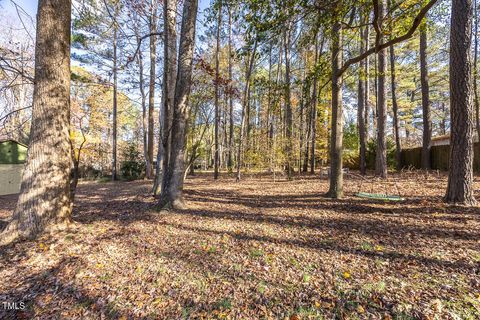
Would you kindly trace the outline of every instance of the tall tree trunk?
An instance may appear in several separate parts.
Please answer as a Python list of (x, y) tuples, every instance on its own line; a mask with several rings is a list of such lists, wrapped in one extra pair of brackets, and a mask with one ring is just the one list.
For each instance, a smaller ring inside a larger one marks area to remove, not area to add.
[(70, 45), (71, 1), (65, 0), (40, 0), (38, 6), (35, 55), (35, 76), (33, 98), (31, 133), (27, 159), (23, 173), (19, 198), (12, 219), (0, 236), (0, 242), (5, 244), (20, 238), (32, 237), (54, 224), (68, 223), (71, 217), (70, 179), (71, 161), (71, 147), (69, 134), (70, 120)]
[(168, 207), (181, 209), (185, 207), (185, 203), (183, 197), (183, 189), (185, 165), (185, 148), (188, 113), (188, 104), (192, 80), (193, 56), (195, 45), (195, 35), (198, 0), (185, 0), (184, 3), (182, 23), (179, 48), (178, 70), (175, 88), (175, 94), (171, 134), (172, 140), (170, 155), (167, 171), (163, 182), (162, 192), (159, 203), (161, 208)]
[(114, 23), (113, 40), (113, 76), (114, 80), (113, 87), (113, 108), (112, 123), (113, 121), (112, 128), (112, 181), (117, 180), (117, 71), (118, 73), (117, 66), (117, 37), (118, 27), (116, 23)]
[[(146, 102), (144, 74), (143, 55), (140, 49), (138, 53), (139, 77), (139, 87), (141, 98), (142, 115), (143, 147), (143, 151), (145, 162), (146, 168), (148, 165), (148, 153), (147, 142), (148, 144), (147, 133), (148, 129), (147, 118)], [(137, 29), (136, 32), (137, 46), (141, 44), (140, 36)]]
[(227, 89), (226, 91), (224, 87), (223, 94), (223, 106), (221, 110), (222, 116), (221, 114), (222, 126), (222, 136), (221, 155), (221, 159), (220, 163), (222, 168), (224, 169), (228, 169), (227, 163), (228, 157), (228, 123), (227, 125), (228, 119), (228, 98)]
[[(150, 46), (150, 70), (149, 93), (148, 116), (148, 125), (147, 146), (146, 175), (147, 179), (153, 179), (154, 177), (153, 163), (154, 141), (154, 113), (155, 91), (156, 69), (156, 36), (154, 35), (149, 36)], [(157, 6), (153, 0), (151, 3), (151, 10), (149, 20), (149, 25), (150, 33), (153, 34), (156, 33), (157, 29), (156, 25), (157, 23), (156, 14), (157, 16)]]
[(301, 89), (300, 106), (300, 116), (299, 139), (299, 152), (298, 173), (302, 172), (302, 161), (304, 152), (304, 148), (305, 132), (305, 125), (307, 116), (305, 110), (306, 105), (305, 100), (305, 91), (307, 62), (307, 56), (306, 51), (303, 58), (303, 64), (302, 79), (301, 77), (302, 84), (300, 88)]
[(236, 182), (240, 181), (241, 175), (241, 170), (242, 160), (241, 162), (243, 140), (245, 128), (246, 116), (246, 111), (248, 103), (250, 87), (250, 80), (253, 69), (255, 58), (256, 51), (257, 47), (257, 39), (255, 39), (254, 44), (253, 50), (252, 50), (247, 69), (245, 81), (244, 95), (243, 96), (242, 105), (241, 124), (240, 128), (239, 141), (237, 151), (237, 155)]
[[(270, 148), (270, 166), (273, 173), (274, 180), (275, 180), (276, 158), (276, 151), (277, 153), (276, 144), (276, 133), (278, 130), (278, 124), (276, 124), (277, 119), (274, 111), (272, 111), (269, 132), (269, 140), (271, 141)], [(280, 44), (278, 48), (278, 55), (277, 66), (275, 78), (273, 94), (274, 95), (273, 100), (273, 105), (278, 105), (280, 100), (280, 95), (277, 93), (281, 77), (281, 68), (283, 61), (283, 46)]]
[[(405, 129), (406, 140), (409, 141), (411, 132), (410, 128), (411, 128), (413, 120), (412, 109), (408, 110), (404, 113), (407, 115), (404, 121), (404, 125)], [(416, 89), (415, 89), (411, 91), (411, 94), (410, 101), (413, 105), (415, 103), (416, 95)], [(414, 76), (412, 83), (416, 83), (416, 80)]]
[(396, 158), (396, 166), (397, 170), (401, 170), (402, 167), (401, 150), (400, 129), (399, 122), (398, 105), (396, 93), (397, 84), (396, 80), (395, 59), (396, 61), (395, 55), (394, 46), (389, 47), (390, 55), (390, 60), (391, 82), (392, 105), (393, 113), (393, 123), (395, 139), (396, 153), (395, 152)]
[(342, 27), (341, 22), (337, 20), (334, 24), (332, 30), (332, 115), (331, 133), (330, 154), (330, 187), (327, 196), (333, 198), (338, 199), (343, 197), (343, 174), (342, 170), (343, 164), (343, 116), (342, 93), (342, 79), (339, 70), (341, 67), (343, 62), (342, 51), (343, 42), (342, 35)]
[[(387, 157), (386, 134), (387, 107), (386, 102), (386, 89), (385, 85), (386, 63), (386, 56), (385, 49), (383, 49), (378, 51), (377, 55), (378, 57), (378, 74), (377, 115), (377, 138), (376, 161), (375, 169), (376, 175), (386, 179), (387, 176)], [(378, 43), (383, 43), (382, 23), (385, 13), (385, 0), (380, 0), (378, 4), (378, 25), (377, 32)]]
[(266, 135), (265, 137), (267, 142), (267, 146), (269, 153), (269, 166), (270, 166), (269, 170), (273, 172), (272, 163), (272, 147), (273, 145), (271, 137), (271, 131), (270, 129), (272, 125), (273, 121), (272, 98), (272, 77), (273, 55), (273, 44), (274, 43), (270, 42), (269, 47), (269, 51), (268, 74), (268, 83), (267, 102), (266, 125)]
[(219, 171), (219, 164), (220, 160), (219, 149), (219, 127), (220, 123), (219, 102), (219, 66), (220, 38), (220, 34), (222, 19), (222, 2), (223, 1), (219, 0), (218, 14), (216, 36), (215, 66), (215, 110), (214, 145), (215, 150), (214, 161), (214, 179), (218, 179)]
[[(366, 143), (367, 135), (365, 123), (365, 84), (366, 80), (365, 75), (365, 66), (366, 60), (361, 60), (359, 67), (358, 93), (358, 103), (357, 118), (359, 134), (360, 152), (360, 173), (364, 176), (366, 173)], [(360, 51), (362, 54), (365, 50), (365, 43), (363, 34), (367, 31), (363, 29), (362, 35), (362, 39), (360, 39)]]
[[(311, 113), (312, 115), (311, 108), (309, 113), (308, 111), (306, 115), (305, 115), (307, 126), (307, 130), (305, 140), (306, 140), (305, 144), (305, 151), (303, 156), (304, 158), (302, 172), (306, 173), (307, 172), (308, 172), (309, 159), (310, 159), (309, 155), (310, 149), (310, 141), (312, 128)], [(307, 106), (312, 104), (307, 100)], [(310, 93), (310, 88), (308, 88), (308, 96)]]
[[(232, 91), (231, 93), (229, 89), (228, 97), (229, 95), (229, 126), (228, 157), (227, 164), (229, 173), (233, 171), (233, 159), (234, 137), (234, 129), (233, 106), (233, 100), (234, 96)], [(232, 21), (231, 4), (228, 7), (229, 30), (228, 28), (228, 66), (229, 80), (231, 85), (233, 75), (232, 52)]]
[[(77, 187), (79, 179), (79, 166), (81, 158), (81, 155), (83, 147), (86, 142), (86, 138), (82, 128), (80, 129), (81, 131), (83, 140), (78, 149), (76, 153), (73, 145), (72, 140), (70, 140), (72, 161), (73, 167), (70, 174), (70, 200), (73, 204), (75, 198), (76, 192)], [(80, 128), (82, 124), (81, 122), (83, 121), (80, 121)]]
[[(365, 102), (365, 131), (367, 136), (367, 140), (369, 140), (371, 136), (370, 133), (370, 96), (370, 81), (369, 77), (370, 65), (370, 57), (365, 58), (365, 96), (364, 94)], [(365, 27), (365, 33), (364, 37), (365, 45), (365, 50), (369, 50), (369, 39), (370, 29), (368, 23)], [(367, 13), (367, 22), (370, 18), (370, 13)]]
[(421, 83), (422, 100), (423, 122), (423, 133), (422, 156), (422, 169), (431, 169), (430, 153), (431, 147), (432, 125), (429, 95), (428, 70), (427, 59), (427, 25), (425, 20), (420, 28), (420, 69), (421, 73), (420, 77)]
[(155, 180), (153, 190), (154, 195), (160, 194), (163, 183), (163, 179), (169, 164), (169, 157), (172, 143), (171, 136), (173, 106), (175, 94), (175, 88), (177, 73), (177, 44), (176, 27), (177, 5), (177, 0), (163, 0), (164, 8), (163, 12), (164, 20), (164, 59), (162, 103), (160, 110), (159, 120), (160, 126), (158, 145), (156, 171)]
[[(284, 43), (285, 47), (284, 51), (285, 57), (285, 113), (286, 135), (286, 142), (285, 151), (287, 159), (286, 164), (286, 169), (288, 181), (292, 179), (293, 169), (293, 141), (292, 137), (293, 129), (293, 122), (291, 101), (290, 82), (290, 28), (291, 27), (287, 26), (284, 35)], [(290, 22), (287, 22), (289, 26)]]
[[(390, 64), (391, 86), (392, 103), (393, 119), (393, 127), (395, 143), (395, 147), (396, 169), (401, 171), (402, 167), (401, 142), (400, 137), (399, 114), (398, 108), (397, 93), (396, 95), (397, 88), (396, 71), (395, 64), (396, 60), (394, 44), (389, 48), (390, 58)], [(388, 6), (388, 10), (390, 11), (392, 7), (392, 0), (388, 0), (387, 4)], [(392, 38), (393, 26), (390, 26), (390, 32)]]
[[(315, 35), (315, 45), (314, 66), (315, 74), (314, 74), (312, 94), (311, 105), (311, 141), (310, 164), (310, 173), (313, 174), (315, 173), (315, 161), (316, 153), (315, 155), (316, 141), (316, 137), (317, 115), (318, 93), (318, 76), (317, 72), (316, 72), (320, 54), (319, 50), (318, 31)], [(322, 48), (323, 46), (323, 38), (322, 40)]]
[(474, 86), (474, 99), (476, 116), (476, 120), (477, 138), (480, 143), (480, 106), (478, 88), (478, 82), (477, 84), (478, 78), (478, 26), (480, 18), (478, 14), (478, 4), (476, 0), (474, 2), (475, 22), (474, 33), (474, 80), (473, 78), (474, 83), (473, 88)]
[(378, 131), (378, 123), (377, 125), (378, 119), (378, 56), (376, 53), (373, 57), (374, 74), (373, 77), (373, 88), (372, 88), (374, 95), (375, 99), (375, 103), (372, 103), (372, 136), (375, 139), (377, 139)]
[(447, 133), (447, 111), (446, 105), (443, 101), (441, 104), (441, 109), (440, 109), (442, 113), (441, 119), (439, 124), (440, 126), (440, 134), (442, 135), (446, 135)]
[[(245, 148), (247, 152), (248, 153), (250, 149), (250, 145), (251, 125), (251, 97), (251, 84), (248, 85), (248, 89), (246, 92), (247, 96), (246, 97), (246, 106), (245, 104), (246, 111), (245, 115), (246, 117), (246, 121), (245, 119), (246, 124), (246, 128), (245, 143), (246, 147)], [(247, 71), (246, 69), (246, 73), (248, 73), (248, 69), (249, 67), (250, 66), (246, 65)]]
[(472, 58), (471, 53), (472, 31), (472, 18), (473, 14), (472, 0), (452, 0), (450, 44), (450, 97), (451, 119), (450, 157), (448, 185), (445, 198), (445, 202), (472, 205), (476, 203), (473, 191), (473, 148), (474, 114), (472, 99), (473, 92), (472, 79)]

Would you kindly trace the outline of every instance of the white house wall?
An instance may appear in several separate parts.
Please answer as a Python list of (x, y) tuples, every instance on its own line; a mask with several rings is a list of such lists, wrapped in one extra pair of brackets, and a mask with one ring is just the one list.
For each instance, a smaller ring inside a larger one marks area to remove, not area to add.
[(0, 164), (0, 195), (14, 194), (19, 193), (20, 189), (21, 179), (21, 175), (25, 164)]

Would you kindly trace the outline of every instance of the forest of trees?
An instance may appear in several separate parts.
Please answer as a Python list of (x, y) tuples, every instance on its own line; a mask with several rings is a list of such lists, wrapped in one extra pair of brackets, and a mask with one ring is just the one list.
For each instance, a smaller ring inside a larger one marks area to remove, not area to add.
[[(472, 205), (476, 203), (473, 193), (473, 144), (480, 126), (477, 83), (478, 55), (478, 5), (471, 0), (431, 1), (392, 0), (350, 1), (257, 0), (231, 1), (165, 0), (161, 1), (127, 0), (79, 1), (39, 0), (36, 27), (25, 25), (25, 38), (3, 33), (0, 62), (3, 105), (3, 134), (29, 144), (28, 158), (23, 176), (20, 197), (12, 220), (1, 236), (5, 238), (28, 237), (36, 234), (50, 224), (68, 222), (78, 177), (110, 177), (113, 181), (127, 175), (150, 179), (160, 208), (186, 208), (182, 188), (186, 177), (199, 169), (211, 169), (215, 180), (221, 171), (235, 174), (236, 180), (242, 179), (242, 172), (266, 171), (293, 179), (295, 175), (329, 166), (330, 188), (326, 195), (334, 199), (343, 197), (343, 168), (359, 169), (363, 175), (371, 168), (378, 177), (387, 178), (389, 170), (402, 169), (401, 148), (422, 146), (422, 167), (429, 170), (432, 136), (450, 135), (451, 150), (449, 178), (444, 200), (449, 203)], [(132, 161), (138, 173), (132, 174)]]

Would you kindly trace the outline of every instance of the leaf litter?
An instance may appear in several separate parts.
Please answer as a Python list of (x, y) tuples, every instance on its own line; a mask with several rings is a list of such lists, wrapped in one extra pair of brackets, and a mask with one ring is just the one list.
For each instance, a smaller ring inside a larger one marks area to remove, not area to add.
[[(185, 194), (189, 207), (180, 211), (155, 211), (155, 198), (149, 195), (150, 185), (145, 181), (109, 183), (82, 183), (79, 187), (72, 228), (2, 248), (0, 256), (0, 301), (25, 302), (26, 310), (0, 310), (0, 319), (56, 318), (81, 319), (474, 319), (480, 318), (480, 208), (451, 207), (440, 202), (447, 182), (444, 174), (423, 176), (421, 185), (417, 174), (396, 176), (398, 189), (408, 200), (399, 204), (353, 197), (362, 181), (348, 177), (345, 182), (346, 197), (341, 201), (322, 197), (328, 187), (328, 181), (311, 176), (299, 176), (293, 181), (274, 181), (266, 175), (251, 175), (239, 183), (227, 175), (216, 181), (206, 174), (187, 179)], [(2, 196), (0, 218), (5, 222), (14, 210), (16, 196)], [(372, 188), (383, 189), (382, 183), (374, 180)]]

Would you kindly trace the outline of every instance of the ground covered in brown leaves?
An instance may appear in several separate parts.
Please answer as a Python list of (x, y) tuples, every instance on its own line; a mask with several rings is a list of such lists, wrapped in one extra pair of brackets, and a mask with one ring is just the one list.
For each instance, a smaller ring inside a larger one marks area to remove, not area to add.
[[(75, 226), (71, 230), (43, 236), (35, 241), (22, 242), (0, 249), (0, 302), (25, 302), (26, 310), (7, 311), (0, 304), (0, 318), (89, 319), (427, 319), (480, 319), (480, 208), (447, 207), (440, 201), (446, 186), (445, 175), (408, 174), (394, 177), (398, 182), (398, 192), (409, 200), (402, 203), (386, 203), (353, 197), (362, 181), (355, 177), (346, 177), (346, 198), (340, 201), (323, 198), (329, 183), (316, 177), (296, 177), (294, 181), (277, 180), (274, 184), (271, 176), (249, 177), (239, 183), (226, 176), (215, 182), (208, 174), (189, 179), (186, 184), (187, 210), (155, 212), (149, 182), (85, 183), (80, 185), (74, 211)], [(367, 182), (360, 187), (364, 191), (398, 193), (393, 183)], [(0, 197), (0, 218), (7, 219), (14, 207), (16, 197)]]

